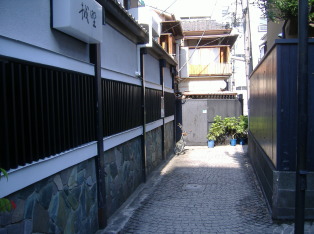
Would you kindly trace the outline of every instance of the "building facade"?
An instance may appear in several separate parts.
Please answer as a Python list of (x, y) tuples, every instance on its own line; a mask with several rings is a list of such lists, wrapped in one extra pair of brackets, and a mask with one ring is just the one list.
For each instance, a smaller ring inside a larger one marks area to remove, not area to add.
[[(162, 161), (171, 156), (174, 144), (174, 115), (175, 99), (173, 85), (176, 63), (170, 55), (150, 37), (150, 32), (145, 29), (145, 25), (140, 25), (127, 10), (128, 1), (121, 3), (114, 1), (51, 1), (26, 1), (15, 0), (0, 3), (1, 14), (0, 19), (1, 109), (1, 138), (5, 139), (1, 152), (0, 167), (8, 171), (8, 180), (0, 179), (0, 197), (6, 197), (16, 203), (16, 209), (0, 214), (0, 233), (93, 233), (106, 226), (106, 221), (123, 203)], [(60, 12), (65, 12), (71, 19), (62, 16)], [(67, 22), (57, 21), (63, 18)]]

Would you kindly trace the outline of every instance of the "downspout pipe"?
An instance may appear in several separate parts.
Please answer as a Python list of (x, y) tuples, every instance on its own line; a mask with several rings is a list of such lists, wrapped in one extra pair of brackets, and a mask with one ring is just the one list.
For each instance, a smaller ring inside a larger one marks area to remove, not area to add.
[(163, 107), (163, 112), (161, 115), (162, 121), (163, 119), (162, 132), (162, 159), (165, 160), (166, 158), (165, 140), (165, 105), (165, 96), (164, 79), (164, 68), (165, 68), (167, 64), (165, 59), (161, 59), (159, 60), (160, 74), (160, 83), (162, 86), (162, 93), (161, 100)]
[(100, 44), (92, 44), (90, 47), (90, 62), (94, 64), (95, 70), (94, 86), (95, 90), (94, 103), (96, 112), (95, 113), (95, 128), (97, 144), (97, 156), (95, 157), (95, 161), (97, 184), (97, 189), (98, 211), (98, 217), (99, 229), (105, 228), (107, 224), (106, 205), (106, 190), (105, 175), (106, 177), (105, 168), (104, 156), (103, 137), (103, 119), (102, 100), (101, 77), (101, 63), (100, 48)]
[[(142, 180), (145, 184), (147, 177), (147, 160), (146, 141), (146, 93), (145, 78), (146, 77), (142, 76), (142, 122), (143, 127), (142, 140)], [(144, 74), (144, 54), (146, 54), (146, 50), (145, 48), (141, 48), (140, 51), (140, 68), (141, 74)]]
[(149, 27), (149, 42), (146, 44), (141, 44), (137, 45), (137, 72), (136, 70), (135, 74), (137, 77), (141, 78), (142, 82), (142, 115), (143, 123), (142, 144), (142, 179), (145, 184), (147, 177), (147, 163), (146, 142), (146, 89), (145, 85), (144, 66), (144, 54), (146, 54), (147, 53), (146, 48), (151, 47), (153, 46), (152, 29), (152, 22), (150, 21), (148, 25)]

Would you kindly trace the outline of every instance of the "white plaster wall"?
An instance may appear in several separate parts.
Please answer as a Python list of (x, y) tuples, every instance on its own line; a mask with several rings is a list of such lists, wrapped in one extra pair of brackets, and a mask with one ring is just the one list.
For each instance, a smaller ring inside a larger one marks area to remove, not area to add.
[(180, 50), (180, 61), (179, 65), (180, 64), (178, 72), (179, 72), (179, 76), (182, 77), (188, 77), (188, 68), (187, 64), (188, 58), (188, 47), (181, 47)]
[[(101, 45), (101, 64), (102, 68), (108, 69), (117, 72), (125, 74), (134, 77), (137, 69), (136, 43), (135, 44), (120, 33), (111, 27), (110, 25), (106, 24), (103, 28), (103, 42)], [(109, 76), (105, 78), (110, 78)]]
[(164, 69), (164, 86), (168, 88), (172, 89), (172, 78), (171, 74), (170, 69), (171, 68), (167, 67), (165, 68)]
[(260, 22), (260, 17), (262, 17), (262, 13), (257, 4), (250, 4), (250, 22), (251, 34), (251, 38), (252, 44), (251, 42), (252, 50), (252, 57), (253, 69), (256, 67), (260, 60), (260, 51), (259, 46), (264, 42), (261, 39), (266, 32), (261, 32), (258, 30)]
[(1, 0), (0, 5), (0, 35), (6, 37), (23, 42), (68, 56), (80, 60), (88, 62), (89, 60), (89, 47), (86, 43), (51, 28), (50, 0)]
[(160, 73), (159, 60), (148, 54), (145, 54), (144, 57), (144, 76), (146, 81), (151, 82), (156, 84), (160, 84)]
[(217, 92), (221, 90), (222, 89), (226, 88), (226, 82), (222, 80), (201, 80), (197, 79), (199, 80), (193, 80), (183, 81), (179, 83), (179, 91), (181, 92), (206, 93)]

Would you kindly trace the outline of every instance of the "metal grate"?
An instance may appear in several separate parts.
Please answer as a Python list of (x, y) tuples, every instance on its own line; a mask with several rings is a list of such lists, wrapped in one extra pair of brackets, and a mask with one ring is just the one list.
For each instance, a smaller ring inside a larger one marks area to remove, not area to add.
[(94, 121), (95, 117), (93, 77), (86, 75), (63, 70), (26, 64), (13, 61), (0, 61), (1, 107), (0, 123), (1, 127), (1, 139), (5, 139), (6, 144), (3, 144), (0, 149), (0, 167), (8, 170), (65, 151), (75, 147), (95, 140), (95, 125)]

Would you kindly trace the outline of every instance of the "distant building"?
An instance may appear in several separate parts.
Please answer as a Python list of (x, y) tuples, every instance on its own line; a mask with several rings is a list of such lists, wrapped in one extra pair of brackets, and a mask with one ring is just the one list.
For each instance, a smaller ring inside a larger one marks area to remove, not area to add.
[(179, 91), (181, 92), (186, 96), (204, 95), (213, 93), (222, 94), (222, 95), (229, 90), (228, 84), (228, 80), (232, 74), (232, 70), (230, 57), (231, 57), (230, 51), (238, 36), (230, 34), (232, 30), (226, 25), (221, 24), (207, 17), (189, 17), (187, 18), (181, 18), (184, 37), (181, 48), (180, 67), (178, 71), (179, 73)]

